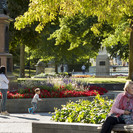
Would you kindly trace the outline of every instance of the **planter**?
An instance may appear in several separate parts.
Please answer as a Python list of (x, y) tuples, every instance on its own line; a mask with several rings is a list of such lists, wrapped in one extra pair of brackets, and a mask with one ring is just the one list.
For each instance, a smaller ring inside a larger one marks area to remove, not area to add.
[[(90, 124), (76, 123), (72, 123), (58, 122), (42, 123), (33, 122), (32, 125), (32, 133), (100, 133), (101, 128), (98, 127), (101, 127), (101, 124)], [(115, 131), (115, 133), (133, 133), (133, 126), (132, 124), (128, 125), (124, 124), (118, 124), (113, 127), (112, 131)]]
[[(57, 107), (57, 108), (61, 108), (61, 105), (64, 105), (71, 100), (71, 101), (75, 101), (74, 102), (80, 99), (86, 100), (90, 100), (92, 101), (95, 96), (90, 96), (88, 97), (76, 97), (60, 98), (43, 98), (43, 101), (40, 101), (38, 104), (38, 108), (36, 112), (54, 112), (54, 108)], [(28, 112), (28, 108), (31, 107), (31, 100), (33, 99), (7, 99), (7, 104), (6, 106), (9, 113), (26, 113)], [(106, 94), (102, 96), (104, 97), (108, 96), (108, 98), (112, 99), (114, 98), (114, 94), (110, 95)]]
[(34, 123), (33, 121), (32, 126), (32, 133), (100, 133), (100, 130), (96, 129), (100, 126), (102, 125), (99, 124), (91, 124), (75, 123), (70, 123), (58, 122), (42, 123)]
[(123, 90), (125, 83), (115, 84), (111, 84), (107, 83), (109, 84), (91, 84), (89, 85), (101, 87), (104, 88), (106, 88), (106, 90), (110, 90), (114, 91), (118, 90), (116, 91)]

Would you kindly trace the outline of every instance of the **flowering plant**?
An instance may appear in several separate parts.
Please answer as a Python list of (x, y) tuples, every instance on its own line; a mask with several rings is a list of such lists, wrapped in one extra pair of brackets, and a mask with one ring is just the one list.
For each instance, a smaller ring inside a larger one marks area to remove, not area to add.
[[(40, 98), (58, 98), (73, 97), (91, 96), (94, 96), (98, 94), (103, 95), (105, 93), (107, 93), (107, 90), (103, 88), (95, 86), (86, 86), (85, 85), (84, 90), (69, 90), (64, 87), (65, 86), (61, 86), (56, 90), (51, 90), (43, 89), (39, 88), (41, 89)], [(14, 99), (23, 98), (33, 98), (34, 94), (34, 90), (35, 88), (30, 89), (28, 88), (24, 88), (26, 89), (21, 89), (14, 91), (8, 91), (7, 94), (8, 99), (11, 99), (16, 98)], [(1, 92), (0, 95), (1, 97)]]
[[(56, 98), (73, 97), (90, 96), (94, 96), (98, 94), (102, 95), (107, 92), (107, 90), (103, 88), (95, 86), (92, 85), (86, 82), (82, 82), (80, 81), (74, 80), (74, 78), (70, 79), (72, 78), (59, 77), (57, 78), (51, 77), (47, 77), (47, 79), (43, 80), (37, 80), (33, 79), (27, 80), (28, 79), (24, 80), (24, 79), (19, 81), (19, 88), (22, 88), (15, 91), (8, 91), (7, 96), (9, 99), (16, 98), (32, 98), (34, 95), (34, 90), (37, 86), (38, 87), (42, 90), (41, 91), (40, 97), (43, 98)], [(0, 95), (1, 97), (1, 92)]]

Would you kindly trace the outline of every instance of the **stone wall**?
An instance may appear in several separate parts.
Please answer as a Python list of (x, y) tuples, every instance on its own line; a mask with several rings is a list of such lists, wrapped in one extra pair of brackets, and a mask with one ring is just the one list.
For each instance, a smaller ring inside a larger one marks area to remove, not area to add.
[[(38, 107), (37, 112), (54, 112), (54, 110), (55, 106), (57, 108), (61, 108), (61, 105), (65, 105), (69, 100), (70, 102), (70, 100), (75, 102), (76, 101), (80, 99), (86, 100), (90, 100), (92, 101), (95, 96), (90, 96), (86, 97), (77, 97), (61, 98), (43, 98), (43, 101), (41, 101), (38, 103)], [(7, 99), (7, 108), (8, 112), (13, 113), (26, 113), (28, 112), (28, 108), (31, 107), (31, 100), (33, 99)], [(110, 94), (110, 95), (107, 94), (102, 96), (104, 97), (108, 96), (111, 100), (112, 99), (114, 98), (114, 94)]]
[(100, 133), (100, 130), (97, 129), (100, 124), (88, 124), (76, 123), (72, 123), (56, 122), (51, 122), (49, 123), (32, 123), (32, 133)]
[(92, 85), (102, 87), (108, 90), (114, 91), (118, 91), (119, 90), (123, 91), (123, 90), (125, 83), (115, 84), (111, 84), (107, 83), (109, 84), (90, 84), (90, 85), (94, 86)]
[[(57, 122), (51, 122), (49, 123), (32, 123), (32, 133), (100, 133), (101, 127), (103, 125), (99, 124), (89, 124), (77, 123), (73, 123)], [(132, 124), (128, 125), (124, 124), (118, 124), (114, 126), (112, 130), (113, 131), (116, 133), (133, 133), (133, 126)]]

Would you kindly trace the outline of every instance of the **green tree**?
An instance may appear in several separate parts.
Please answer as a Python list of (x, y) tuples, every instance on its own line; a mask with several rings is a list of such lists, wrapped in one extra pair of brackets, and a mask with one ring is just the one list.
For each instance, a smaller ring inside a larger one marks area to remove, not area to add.
[[(129, 31), (129, 25), (123, 18), (123, 21), (113, 30), (111, 30), (113, 31), (109, 33), (111, 34), (106, 34), (107, 36), (102, 42), (103, 45), (106, 45), (106, 47), (108, 51), (111, 55), (111, 57), (116, 57), (118, 56), (123, 59), (127, 61), (129, 61), (129, 41), (130, 35), (128, 29)], [(125, 30), (126, 28), (126, 32)]]
[(26, 26), (31, 24), (37, 21), (38, 23), (37, 28), (36, 26), (36, 31), (40, 32), (48, 22), (49, 22), (56, 19), (57, 13), (57, 11), (61, 14), (65, 16), (71, 16), (75, 15), (78, 11), (80, 11), (87, 15), (93, 15), (98, 16), (98, 18), (99, 24), (97, 24), (91, 29), (96, 32), (97, 32), (97, 27), (101, 25), (100, 24), (106, 21), (109, 23), (113, 24), (114, 27), (117, 27), (123, 19), (123, 17), (127, 16), (127, 19), (125, 20), (129, 25), (130, 30), (129, 31), (130, 35), (129, 50), (129, 78), (131, 78), (133, 74), (133, 17), (132, 13), (133, 7), (133, 1), (131, 0), (122, 0), (124, 1), (118, 0), (95, 0), (91, 1), (85, 0), (69, 0), (71, 1), (65, 0), (45, 0), (47, 1), (41, 0), (31, 0), (30, 2), (28, 11), (23, 14), (25, 15), (17, 17), (15, 26), (16, 26), (17, 29), (21, 29), (26, 27)]
[(108, 46), (106, 47), (108, 52), (110, 53), (110, 57), (115, 57), (119, 56), (120, 58), (124, 60), (129, 61), (129, 45), (128, 44), (124, 45), (126, 44), (122, 44), (119, 42), (115, 44), (116, 45)]
[[(33, 55), (37, 55), (35, 53), (38, 53), (38, 56), (40, 56), (40, 58), (44, 58), (45, 60), (54, 59), (55, 63), (55, 65), (62, 64), (63, 62), (63, 64), (67, 63), (68, 64), (72, 64), (81, 62), (82, 63), (87, 61), (91, 58), (95, 58), (101, 45), (100, 43), (102, 40), (102, 36), (96, 36), (91, 30), (91, 26), (92, 28), (93, 24), (97, 23), (97, 17), (88, 17), (80, 13), (79, 14), (73, 17), (63, 17), (59, 18), (59, 22), (53, 22), (46, 25), (45, 30), (43, 30), (42, 34), (43, 34), (42, 38), (42, 42), (38, 45), (37, 49), (32, 52)], [(40, 50), (41, 52), (43, 54), (40, 54)], [(105, 29), (105, 24), (104, 27)]]
[[(20, 77), (24, 77), (25, 75), (24, 71), (25, 67), (25, 45), (31, 47), (29, 48), (34, 48), (36, 45), (38, 43), (40, 34), (35, 31), (34, 29), (34, 25), (29, 26), (31, 27), (26, 27), (26, 28), (20, 31), (16, 30), (14, 27), (14, 22), (15, 21), (11, 22), (10, 27), (10, 43), (9, 41), (10, 45), (10, 50), (13, 55), (14, 55), (13, 58), (15, 58), (14, 61), (20, 61)], [(9, 1), (8, 2), (8, 6), (10, 14), (9, 14), (11, 18), (15, 19), (18, 15), (23, 14), (26, 10), (27, 12), (28, 8), (29, 0), (11, 0)], [(17, 51), (20, 49), (20, 52)], [(20, 56), (20, 60), (19, 58)], [(16, 55), (18, 56), (15, 56)]]

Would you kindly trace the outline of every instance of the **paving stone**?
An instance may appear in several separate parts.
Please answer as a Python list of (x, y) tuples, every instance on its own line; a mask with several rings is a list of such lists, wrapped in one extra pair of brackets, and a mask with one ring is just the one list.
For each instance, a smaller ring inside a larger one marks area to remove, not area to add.
[(14, 113), (16, 114), (10, 114), (10, 116), (6, 116), (0, 115), (0, 133), (32, 133), (32, 122), (51, 122), (51, 120), (50, 120), (52, 115), (48, 113), (44, 113), (28, 114), (29, 113), (22, 114), (18, 114)]

